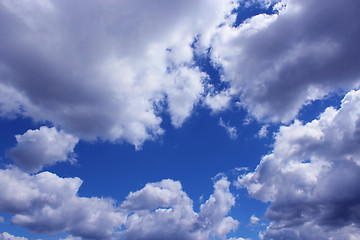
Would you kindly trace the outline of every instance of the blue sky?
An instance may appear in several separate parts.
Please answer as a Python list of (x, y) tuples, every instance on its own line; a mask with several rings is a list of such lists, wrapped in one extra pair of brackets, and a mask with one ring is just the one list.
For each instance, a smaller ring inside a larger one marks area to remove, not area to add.
[(360, 31), (358, 12), (360, 4), (353, 1), (297, 0), (263, 0), (241, 1), (210, 0), (188, 1), (62, 1), (43, 0), (15, 2), (4, 0), (0, 2), (0, 190), (0, 240), (60, 239), (65, 240), (100, 239), (182, 239), (186, 240), (301, 239), (360, 239), (359, 223), (360, 193), (357, 187), (360, 174), (360, 72), (358, 68)]

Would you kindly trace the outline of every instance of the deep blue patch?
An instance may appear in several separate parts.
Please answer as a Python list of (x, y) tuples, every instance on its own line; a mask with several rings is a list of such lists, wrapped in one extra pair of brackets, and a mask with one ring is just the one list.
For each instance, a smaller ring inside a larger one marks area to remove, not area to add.
[(236, 20), (234, 26), (235, 27), (237, 27), (241, 24), (247, 19), (260, 14), (266, 14), (270, 15), (277, 14), (277, 12), (274, 8), (274, 4), (271, 5), (267, 8), (265, 8), (258, 3), (256, 4), (250, 4), (250, 6), (246, 7), (246, 3), (250, 1), (245, 1), (241, 3), (240, 4), (238, 8), (233, 10), (233, 13), (237, 14)]
[(297, 119), (305, 123), (310, 122), (313, 120), (318, 118), (320, 114), (324, 112), (326, 108), (331, 106), (335, 108), (335, 109), (339, 109), (341, 105), (341, 101), (344, 97), (346, 95), (342, 94), (332, 93), (325, 97), (325, 98), (313, 101), (309, 104), (308, 105), (304, 105), (297, 115)]

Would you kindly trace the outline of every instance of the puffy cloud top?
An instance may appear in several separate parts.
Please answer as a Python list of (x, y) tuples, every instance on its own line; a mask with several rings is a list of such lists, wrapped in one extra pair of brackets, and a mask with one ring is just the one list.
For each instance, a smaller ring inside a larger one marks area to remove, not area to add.
[(71, 161), (76, 161), (72, 156), (74, 153), (74, 146), (78, 143), (78, 139), (62, 131), (58, 132), (56, 128), (49, 128), (44, 126), (37, 130), (29, 130), (22, 135), (16, 135), (17, 146), (9, 150), (9, 156), (13, 159), (15, 164), (22, 169), (28, 172), (38, 172), (45, 166), (52, 165), (58, 162)]
[[(215, 236), (221, 239), (226, 239), (226, 234), (237, 228), (238, 222), (234, 219), (227, 216), (231, 208), (235, 203), (235, 199), (228, 189), (230, 184), (224, 177), (214, 184), (214, 193), (207, 202), (202, 205), (199, 213), (194, 212), (192, 201), (183, 190), (180, 183), (169, 179), (154, 183), (148, 183), (143, 189), (129, 194), (124, 202), (117, 206), (111, 198), (79, 197), (78, 192), (82, 182), (79, 178), (61, 178), (54, 174), (47, 172), (30, 175), (15, 168), (0, 169), (0, 211), (14, 214), (11, 220), (12, 223), (27, 228), (36, 233), (45, 233), (49, 234), (62, 233), (70, 234), (67, 239), (175, 239), (188, 239), (205, 240)], [(9, 236), (4, 233), (4, 237)]]
[(134, 193), (130, 193), (121, 206), (131, 212), (125, 224), (125, 230), (121, 235), (126, 239), (180, 239), (199, 239), (203, 240), (208, 239), (212, 236), (222, 239), (226, 239), (226, 234), (237, 228), (238, 222), (232, 218), (226, 216), (229, 212), (230, 208), (235, 204), (235, 200), (233, 196), (229, 191), (229, 187), (230, 183), (225, 179), (221, 179), (214, 184), (215, 191), (206, 203), (202, 204), (199, 213), (193, 212), (193, 205), (192, 201), (182, 189), (180, 183), (172, 180), (164, 180), (160, 182), (147, 184), (144, 188)]
[(239, 179), (239, 184), (247, 188), (250, 195), (263, 201), (270, 201), (272, 205), (267, 209), (266, 216), (271, 222), (265, 234), (265, 239), (331, 239), (351, 239), (351, 236), (360, 236), (359, 226), (360, 192), (358, 186), (360, 179), (360, 91), (351, 91), (345, 97), (339, 110), (330, 107), (315, 120), (306, 124), (296, 121), (289, 126), (282, 126), (276, 136), (273, 152), (263, 157), (255, 172), (246, 174)]
[(267, 5), (274, 4), (274, 10), (278, 13), (272, 15), (260, 14), (248, 19), (238, 27), (233, 27), (231, 23), (220, 28), (214, 39), (211, 52), (213, 61), (221, 65), (223, 69), (223, 79), (230, 82), (232, 91), (239, 92), (241, 103), (259, 120), (288, 122), (293, 119), (304, 104), (324, 96), (328, 93), (342, 89), (348, 90), (359, 86), (360, 72), (358, 65), (360, 54), (358, 43), (360, 39), (360, 20), (358, 12), (360, 8), (360, 2), (349, 0), (342, 1), (330, 0), (286, 0), (282, 1), (251, 1)]
[(109, 238), (113, 232), (113, 228), (120, 225), (123, 220), (123, 216), (115, 210), (114, 203), (111, 199), (95, 198), (84, 198), (76, 196), (82, 181), (78, 178), (61, 178), (49, 172), (44, 172), (34, 175), (29, 175), (16, 169), (0, 170), (0, 190), (2, 193), (0, 197), (0, 210), (16, 214), (12, 218), (12, 223), (25, 227), (35, 232), (48, 233), (66, 232), (86, 238), (93, 239), (102, 239)]

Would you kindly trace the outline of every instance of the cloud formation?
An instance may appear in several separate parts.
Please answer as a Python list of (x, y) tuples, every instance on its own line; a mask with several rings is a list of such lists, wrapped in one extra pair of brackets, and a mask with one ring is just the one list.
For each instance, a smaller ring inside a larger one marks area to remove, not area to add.
[(195, 239), (209, 239), (210, 236), (226, 239), (226, 234), (237, 228), (238, 222), (230, 217), (226, 217), (231, 207), (235, 204), (235, 200), (233, 196), (229, 191), (229, 182), (223, 178), (216, 182), (214, 186), (214, 193), (205, 203), (201, 205), (200, 212), (196, 214), (193, 210), (193, 205), (192, 201), (182, 189), (179, 182), (171, 180), (164, 180), (160, 182), (148, 184), (142, 189), (134, 193), (130, 193), (121, 206), (131, 212), (125, 224), (125, 231), (121, 234), (124, 239), (134, 239), (138, 240), (143, 239)]
[(4, 232), (0, 234), (0, 240), (28, 240), (27, 238), (21, 237), (17, 237), (6, 232)]
[(22, 135), (15, 135), (17, 143), (16, 146), (9, 150), (9, 155), (14, 161), (15, 165), (27, 172), (32, 173), (40, 171), (45, 166), (53, 165), (58, 162), (75, 161), (73, 157), (74, 153), (74, 148), (78, 142), (78, 139), (55, 128), (49, 128), (44, 126), (36, 130), (29, 130)]
[(232, 126), (231, 127), (229, 123), (225, 123), (221, 117), (219, 120), (219, 126), (223, 127), (226, 131), (228, 135), (231, 138), (229, 139), (235, 140), (238, 136), (236, 127)]
[(78, 197), (77, 193), (82, 181), (78, 178), (61, 178), (56, 175), (49, 172), (44, 172), (33, 175), (29, 175), (15, 168), (0, 170), (0, 189), (1, 193), (0, 200), (0, 210), (6, 212), (15, 214), (11, 220), (12, 223), (29, 229), (34, 232), (51, 234), (53, 233), (64, 232), (90, 239), (105, 239), (111, 237), (115, 227), (120, 225), (125, 218), (115, 209), (113, 200), (102, 198), (88, 198)]
[(109, 239), (113, 238), (118, 239), (199, 239), (204, 240), (215, 236), (220, 239), (226, 239), (226, 234), (237, 228), (238, 222), (228, 215), (231, 208), (235, 203), (235, 198), (229, 191), (230, 182), (223, 178), (214, 183), (214, 192), (205, 203), (201, 205), (199, 213), (194, 212), (192, 201), (182, 189), (180, 182), (168, 179), (160, 182), (147, 184), (143, 189), (128, 195), (125, 201), (118, 205), (111, 198), (79, 197), (77, 193), (82, 182), (79, 178), (62, 178), (50, 172), (46, 172), (30, 175), (15, 168), (0, 169), (0, 211), (14, 214), (11, 219), (12, 223), (26, 228), (36, 233), (43, 233), (47, 234), (64, 233), (72, 234), (67, 239)]
[(0, 20), (3, 24), (0, 31), (0, 115), (8, 117), (15, 116), (19, 114), (30, 117), (37, 121), (50, 121), (56, 126), (77, 137), (85, 139), (101, 139), (113, 141), (127, 141), (138, 147), (146, 140), (154, 138), (162, 133), (160, 113), (164, 111), (169, 112), (173, 125), (179, 127), (192, 112), (193, 105), (198, 102), (204, 91), (206, 75), (194, 66), (192, 44), (197, 37), (197, 46), (207, 47), (216, 28), (230, 12), (234, 5), (231, 1), (212, 0), (190, 1), (167, 1), (157, 0), (149, 2), (139, 1), (124, 2), (120, 1), (89, 1), (83, 2), (42, 0), (17, 2), (5, 0), (0, 2)]
[(343, 99), (340, 110), (329, 107), (315, 120), (306, 124), (296, 121), (288, 126), (282, 126), (276, 135), (274, 147), (271, 153), (263, 157), (255, 172), (248, 173), (239, 178), (239, 183), (242, 187), (246, 187), (251, 196), (260, 200), (271, 203), (264, 216), (271, 222), (264, 235), (264, 239), (357, 239), (360, 235), (360, 192), (358, 185), (360, 178), (360, 91), (350, 91)]
[[(240, 94), (240, 101), (258, 120), (290, 122), (295, 117), (304, 104), (323, 97), (330, 92), (335, 92), (341, 89), (347, 91), (360, 85), (360, 71), (358, 64), (360, 53), (358, 46), (360, 39), (360, 18), (358, 13), (360, 6), (359, 1), (346, 0), (341, 2), (334, 0), (283, 0), (274, 5), (275, 15), (260, 14), (248, 19), (238, 27), (233, 27), (233, 22), (223, 26), (215, 36), (211, 50), (211, 56), (213, 61), (221, 66), (223, 70), (223, 79), (230, 82), (232, 91)], [(253, 2), (268, 5), (276, 1), (251, 1)]]

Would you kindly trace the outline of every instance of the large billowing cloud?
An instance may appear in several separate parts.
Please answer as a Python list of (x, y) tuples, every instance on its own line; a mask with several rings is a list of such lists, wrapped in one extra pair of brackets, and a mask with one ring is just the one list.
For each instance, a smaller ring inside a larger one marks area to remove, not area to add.
[(45, 166), (53, 165), (58, 162), (71, 161), (75, 160), (72, 155), (74, 155), (74, 148), (78, 141), (78, 139), (61, 131), (57, 131), (56, 128), (49, 128), (44, 126), (37, 130), (29, 130), (22, 135), (16, 135), (17, 145), (13, 148), (9, 150), (9, 155), (14, 161), (16, 165), (27, 172), (36, 172), (41, 170)]
[(208, 46), (213, 32), (233, 7), (232, 1), (212, 0), (190, 1), (165, 1), (161, 0), (149, 1), (61, 1), (43, 0), (18, 2), (3, 0), (0, 4), (0, 20), (2, 24), (0, 31), (0, 110), (2, 116), (10, 117), (21, 114), (40, 121), (49, 121), (78, 137), (86, 139), (99, 138), (114, 141), (127, 141), (139, 147), (145, 139), (151, 139), (162, 133), (160, 113), (164, 109), (169, 112), (174, 126), (178, 127), (191, 113), (194, 104), (198, 102), (203, 93), (206, 76), (194, 67), (192, 42), (198, 37), (197, 46)]
[(205, 240), (215, 236), (221, 239), (226, 239), (226, 234), (237, 228), (238, 222), (228, 215), (231, 208), (235, 203), (235, 199), (229, 191), (229, 182), (224, 178), (217, 181), (214, 185), (215, 190), (207, 202), (202, 205), (199, 213), (194, 212), (192, 201), (183, 190), (179, 182), (167, 179), (157, 183), (149, 183), (142, 189), (129, 195), (123, 203), (117, 206), (113, 199), (92, 197), (92, 198), (79, 197), (77, 193), (82, 181), (78, 178), (61, 178), (54, 174), (47, 172), (42, 172), (34, 175), (30, 175), (15, 168), (0, 169), (0, 211), (8, 212), (14, 214), (11, 220), (12, 223), (27, 228), (36, 233), (44, 233), (51, 234), (64, 232), (72, 235), (69, 239), (79, 237), (87, 239), (107, 239), (111, 238), (130, 239), (196, 239)]
[(239, 179), (239, 184), (247, 189), (251, 196), (263, 201), (272, 203), (264, 216), (270, 221), (270, 225), (264, 235), (265, 239), (357, 239), (360, 235), (360, 190), (358, 186), (360, 179), (360, 91), (351, 91), (345, 97), (339, 110), (329, 107), (322, 113), (318, 119), (306, 124), (296, 121), (289, 126), (282, 126), (276, 136), (273, 152), (263, 157), (255, 172), (246, 174)]
[(358, 86), (360, 82), (360, 70), (358, 63), (360, 56), (360, 49), (357, 45), (360, 41), (360, 2), (351, 0), (340, 1), (334, 0), (286, 0), (282, 1), (252, 1), (253, 3), (268, 4), (272, 2), (279, 2), (273, 7), (278, 14), (270, 15), (262, 14), (252, 17), (236, 28), (231, 25), (224, 25), (217, 34), (212, 45), (212, 58), (214, 62), (221, 65), (223, 69), (223, 79), (230, 82), (232, 91), (240, 93), (240, 102), (257, 118), (261, 120), (280, 121), (287, 122), (293, 119), (304, 104), (312, 100), (324, 97), (328, 93), (341, 89), (348, 90)]

